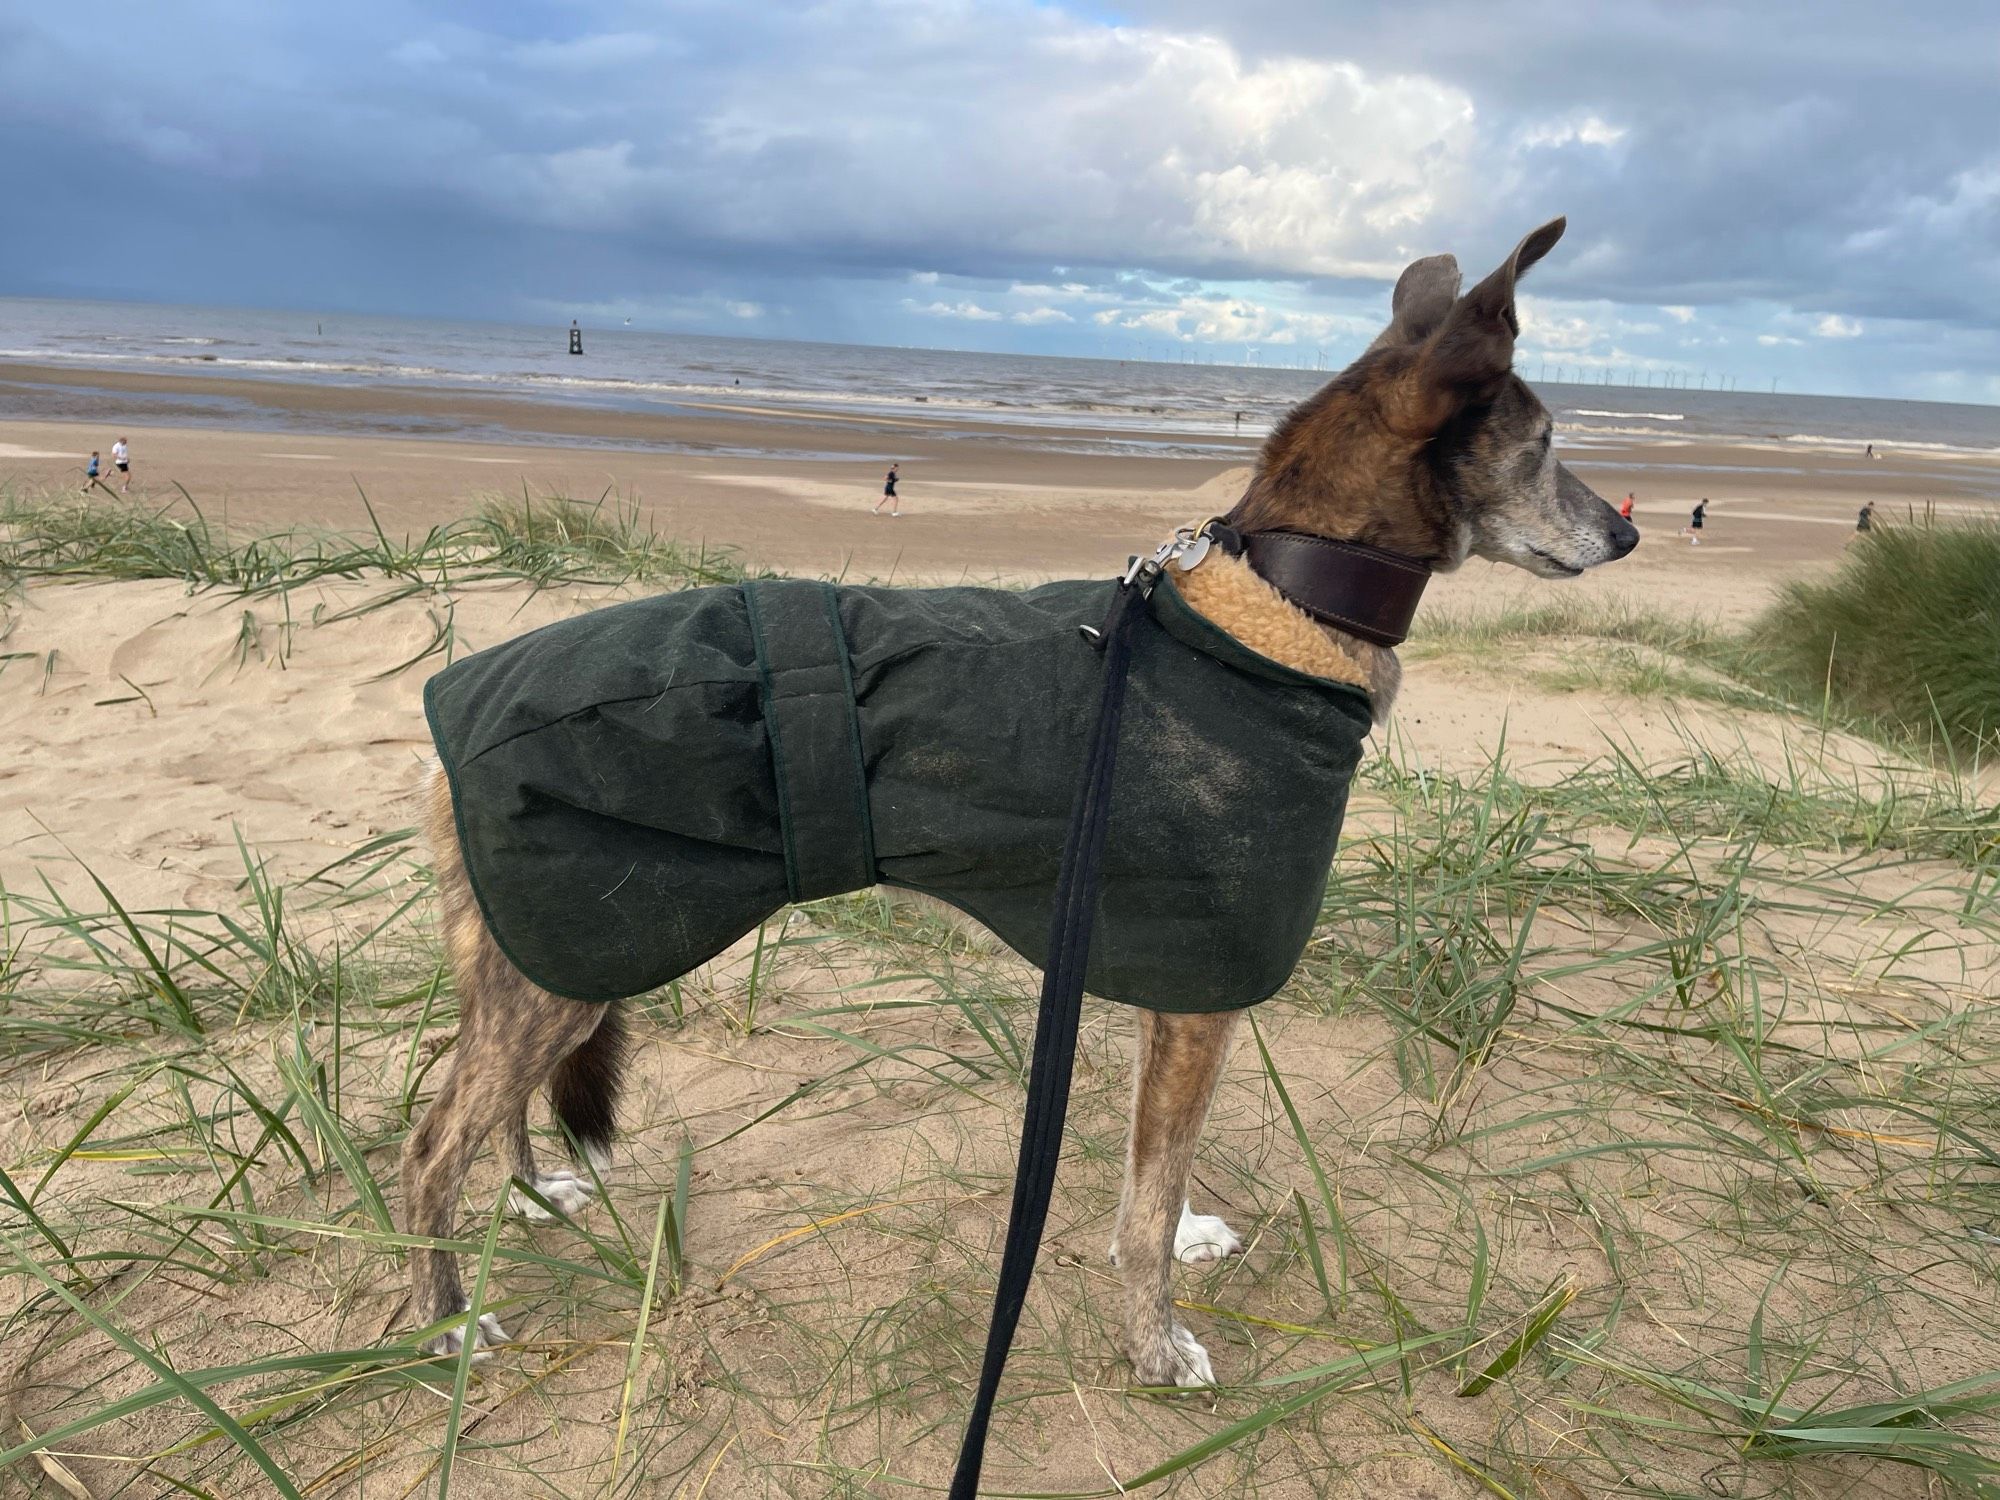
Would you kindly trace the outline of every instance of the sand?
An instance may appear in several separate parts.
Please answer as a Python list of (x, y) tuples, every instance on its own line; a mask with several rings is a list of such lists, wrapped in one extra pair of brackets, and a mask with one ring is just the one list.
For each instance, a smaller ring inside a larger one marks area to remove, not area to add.
[[(1109, 570), (1171, 525), (1222, 510), (1240, 489), (1250, 448), (1209, 457), (1045, 452), (1018, 434), (964, 433), (948, 422), (869, 423), (738, 411), (651, 418), (423, 392), (396, 407), (407, 425), (435, 422), (456, 436), (381, 432), (383, 395), (258, 384), (253, 396), (293, 412), (282, 432), (171, 422), (123, 427), (41, 419), (0, 421), (0, 483), (76, 483), (79, 454), (132, 437), (138, 499), (169, 506), (192, 494), (213, 518), (241, 527), (365, 525), (362, 491), (387, 527), (417, 530), (460, 515), (484, 493), (616, 494), (647, 509), (661, 529), (803, 572), (883, 580), (1021, 579)], [(0, 889), (57, 889), (92, 907), (87, 868), (136, 910), (240, 910), (245, 846), (305, 902), (318, 872), (417, 821), (412, 798), (428, 749), (418, 694), (446, 648), (463, 653), (618, 596), (614, 590), (477, 587), (376, 603), (382, 582), (319, 584), (260, 601), (155, 582), (32, 584), (0, 602)], [(894, 1202), (893, 1222), (937, 1223), (947, 1258), (927, 1259), (921, 1235), (869, 1238), (871, 1260), (849, 1261), (831, 1232), (768, 1256), (730, 1288), (674, 1304), (661, 1338), (690, 1353), (673, 1374), (676, 1401), (701, 1402), (708, 1360), (792, 1359), (773, 1307), (824, 1317), (829, 1286), (859, 1320), (935, 1277), (977, 1299), (989, 1270), (1004, 1201), (967, 1198), (935, 1177), (933, 1157), (1005, 1182), (1008, 1132), (996, 1109), (910, 1121), (894, 1087), (831, 1089), (810, 1114), (777, 1117), (701, 1168), (695, 1259), (710, 1270), (799, 1224), (802, 1201)], [(1645, 543), (1631, 559), (1570, 584), (1547, 584), (1479, 563), (1434, 585), (1425, 610), (1485, 609), (1580, 591), (1671, 613), (1740, 621), (1786, 579), (1819, 573), (1840, 556), (1860, 499), (1973, 507), (1989, 476), (1910, 457), (1868, 467), (1838, 457), (1683, 445), (1671, 461), (1697, 465), (1712, 506), (1704, 547), (1674, 537), (1691, 497), (1657, 448), (1588, 451), (1575, 466), (1607, 496), (1637, 488)], [(1113, 1186), (1125, 1027), (1093, 1012), (1081, 1066), (1079, 1119), (1096, 1149), (1066, 1172), (1066, 1192), (1089, 1212), (1054, 1226), (1015, 1378), (1075, 1388), (1075, 1413), (1011, 1435), (1046, 1454), (1036, 1487), (1093, 1485), (1108, 1467), (1124, 1475), (1218, 1425), (1203, 1407), (1160, 1408), (1135, 1423), (1113, 1346), (1111, 1277), (1099, 1257)], [(1783, 760), (1778, 720), (1584, 687), (1562, 692), (1495, 661), (1415, 653), (1393, 728), (1409, 760), (1471, 775), (1504, 733), (1517, 772), (1550, 777), (1619, 748), (1643, 763), (1684, 755), (1689, 736)], [(734, 1028), (744, 954), (704, 976), (699, 1024), (641, 1043), (628, 1172), (658, 1186), (682, 1128), (705, 1140), (743, 1124), (852, 1055), (822, 1034)], [(1430, 1124), (1403, 1094), (1381, 1019), (1350, 1016), (1338, 1030), (1275, 1008), (1269, 1023), (1316, 1131), (1346, 1124), (1415, 1154), (1430, 1152)], [(359, 1283), (327, 1305), (282, 1282), (232, 1288), (228, 1310), (260, 1350), (275, 1327), (315, 1348), (375, 1338), (398, 1317), (399, 1286), (371, 1260)], [(1274, 1444), (1260, 1493), (1466, 1495), (1477, 1489), (1350, 1413), (1339, 1486), (1293, 1473)], [(1204, 1194), (1241, 1204), (1271, 1172), (1268, 1103), (1254, 1055), (1238, 1056), (1203, 1165)], [(36, 1161), (80, 1126), (104, 1086), (80, 1064), (5, 1126), (0, 1160)], [(601, 1462), (623, 1344), (579, 1364), (588, 1380), (550, 1394), (569, 1430), (547, 1461)], [(929, 995), (928, 980), (845, 968), (837, 955), (775, 983), (781, 1012), (868, 996)], [(1580, 1221), (1510, 1227), (1515, 1263), (1578, 1267), (1590, 1297), (1616, 1281)], [(964, 1372), (923, 1369), (914, 1326), (900, 1316), (871, 1329), (868, 1358), (909, 1377), (916, 1412), (950, 1410)], [(185, 1364), (238, 1357), (238, 1335), (189, 1292), (148, 1327)], [(898, 1410), (883, 1433), (907, 1476), (940, 1482), (952, 1423)], [(752, 1433), (808, 1463), (821, 1457), (823, 1393), (808, 1391)], [(52, 1188), (58, 1198), (138, 1194), (122, 1165), (76, 1161)], [(1800, 920), (1798, 951), (1830, 950), (1858, 973), (1880, 935)], [(1427, 1421), (1477, 1437), (1482, 1416), (1435, 1377), (1418, 1394)], [(1706, 1297), (1747, 1318), (1769, 1266), (1718, 1267)], [(1345, 1192), (1400, 1203), (1414, 1179), (1356, 1154)], [(949, 1049), (952, 1033), (922, 1016), (868, 1024), (871, 1039)], [(372, 904), (307, 919), (352, 929), (422, 886), (400, 865)], [(379, 1063), (381, 1099), (393, 1098), (403, 1060), (399, 1034), (359, 1048), (355, 1068)], [(540, 1442), (547, 1417), (532, 1400), (495, 1416), (487, 1436)], [(1054, 1319), (1095, 1364), (1075, 1376), (1035, 1353)], [(1240, 1268), (1217, 1274), (1214, 1298), (1296, 1320), (1298, 1308), (1264, 1305)], [(904, 518), (868, 515), (886, 458), (904, 461)], [(1209, 1321), (1202, 1334), (1238, 1370), (1254, 1335)], [(230, 1040), (238, 1067), (268, 1070), (267, 1039), (253, 1028)], [(1671, 1365), (1678, 1335), (1665, 1323), (1624, 1336)], [(164, 1419), (100, 1451), (142, 1451), (185, 1430)], [(560, 1341), (553, 1290), (530, 1286), (543, 1337)], [(1881, 752), (1834, 738), (1828, 759), (1860, 771)], [(736, 1456), (710, 1494), (761, 1493)], [(1524, 1094), (1542, 1086), (1541, 1060), (1508, 1061)], [(183, 383), (189, 401), (243, 395), (216, 381)], [(416, 1461), (394, 1448), (384, 1461), (394, 1494)], [(1025, 1477), (1018, 1451), (995, 1460), (1011, 1482)], [(507, 1493), (468, 1470), (467, 1493)], [(90, 376), (103, 389), (158, 378)], [(471, 1201), (498, 1183), (486, 1160)], [(1287, 1180), (1310, 1187), (1296, 1162), (1277, 1161)], [(1903, 883), (1955, 878), (1919, 867)], [(1002, 989), (1031, 982), (1004, 964)]]
[[(1200, 436), (1199, 457), (1136, 446), (1130, 436), (1078, 426), (987, 426), (957, 418), (795, 411), (713, 402), (640, 413), (446, 390), (305, 385), (275, 381), (1, 366), (0, 484), (82, 483), (82, 460), (123, 433), (134, 442), (134, 495), (168, 504), (185, 490), (211, 515), (244, 527), (368, 525), (362, 495), (390, 529), (418, 530), (459, 516), (480, 493), (612, 495), (643, 505), (664, 532), (738, 547), (753, 560), (800, 572), (894, 580), (1023, 579), (1108, 571), (1167, 527), (1227, 509), (1255, 455), (1255, 441)], [(1950, 510), (1986, 509), (2000, 493), (2000, 465), (1897, 451), (1872, 464), (1842, 452), (1769, 444), (1663, 442), (1569, 449), (1571, 467), (1609, 498), (1637, 490), (1635, 517), (1651, 543), (1607, 576), (1619, 589), (1680, 599), (1698, 609), (1733, 610), (1777, 576), (1836, 558), (1865, 498), (1891, 511), (1933, 503)], [(888, 462), (902, 462), (903, 517), (871, 516)], [(1710, 498), (1708, 535), (1698, 553), (1674, 536), (1698, 497)], [(104, 410), (102, 421), (44, 420), (38, 413), (74, 414), (80, 406)], [(233, 407), (268, 429), (248, 431), (214, 414)], [(154, 419), (146, 426), (122, 410), (121, 397)]]
[[(869, 457), (755, 458), (638, 446), (668, 441), (785, 451), (886, 439), (815, 415), (650, 417), (451, 393), (92, 373), (92, 384), (163, 386), (188, 398), (248, 398), (300, 422), (482, 424), (537, 441), (0, 420), (0, 485), (80, 484), (76, 454), (130, 436), (135, 464), (131, 498), (168, 507), (195, 499), (212, 521), (245, 530), (306, 526), (417, 532), (465, 514), (482, 496), (611, 493), (638, 507), (665, 533), (738, 549), (751, 562), (856, 581), (1009, 581), (1108, 573), (1173, 526), (1227, 509), (1249, 474), (1243, 453), (1217, 458), (1050, 453), (1031, 443), (1069, 440), (1060, 432), (962, 434), (953, 422), (911, 419)], [(398, 800), (427, 745), (418, 703), (447, 614), (461, 653), (610, 597), (603, 591), (473, 591), (407, 601), (325, 626), (381, 590), (366, 583), (293, 590), (287, 601), (186, 593), (177, 583), (35, 585), (5, 605), (0, 730), (21, 752), (0, 770), (0, 882), (17, 889), (44, 861), (78, 859), (145, 900), (210, 905), (241, 875), (231, 829), (238, 827), (289, 876), (307, 872), (380, 829), (412, 821)], [(1785, 580), (1828, 568), (1850, 541), (1853, 511), (1866, 496), (1885, 509), (1956, 494), (1939, 504), (1971, 510), (1985, 470), (1964, 463), (1899, 456), (1870, 466), (1841, 456), (1700, 448), (1590, 450), (1574, 457), (1578, 471), (1610, 497), (1639, 490), (1635, 519), (1647, 535), (1630, 558), (1576, 580), (1549, 584), (1482, 561), (1434, 581), (1424, 611), (1470, 612), (1572, 596), (1617, 597), (1649, 610), (1738, 622)], [(1414, 664), (1394, 731), (1416, 753), (1444, 766), (1472, 767), (1503, 722), (1517, 761), (1558, 765), (1601, 751), (1605, 732), (1637, 736), (1637, 749), (1674, 716), (1597, 693), (1547, 694), (1512, 675)], [(1687, 496), (1649, 464), (1706, 464), (1710, 525), (1698, 549), (1676, 535)], [(885, 453), (903, 460), (905, 511), (900, 520), (871, 515)], [(18, 401), (20, 369), (0, 371), (0, 397)]]

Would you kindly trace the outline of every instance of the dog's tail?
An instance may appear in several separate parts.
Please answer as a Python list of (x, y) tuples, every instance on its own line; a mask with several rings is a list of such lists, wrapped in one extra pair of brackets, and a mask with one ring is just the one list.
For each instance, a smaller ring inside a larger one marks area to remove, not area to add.
[(623, 1010), (614, 1002), (605, 1004), (603, 1019), (591, 1036), (557, 1066), (549, 1085), (551, 1104), (557, 1120), (580, 1151), (601, 1171), (609, 1164), (611, 1146), (615, 1133), (615, 1113), (621, 1092), (628, 1051), (627, 1023)]

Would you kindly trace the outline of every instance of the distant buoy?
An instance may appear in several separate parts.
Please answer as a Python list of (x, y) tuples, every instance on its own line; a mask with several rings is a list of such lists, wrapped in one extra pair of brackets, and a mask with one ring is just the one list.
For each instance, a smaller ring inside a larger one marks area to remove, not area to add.
[(569, 354), (575, 356), (584, 354), (580, 326), (573, 320), (569, 335)]

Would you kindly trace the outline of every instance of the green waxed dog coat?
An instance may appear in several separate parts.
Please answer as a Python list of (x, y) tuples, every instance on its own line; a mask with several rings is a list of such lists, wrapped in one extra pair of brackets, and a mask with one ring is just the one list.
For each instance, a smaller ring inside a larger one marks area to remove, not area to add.
[[(555, 994), (594, 1002), (631, 996), (683, 976), (784, 906), (882, 883), (929, 893), (967, 911), (1037, 966), (1044, 958), (1055, 880), (1102, 685), (1102, 659), (1077, 629), (1104, 621), (1114, 582), (1062, 582), (1031, 590), (855, 588), (773, 579), (640, 599), (547, 627), (453, 664), (426, 684), (426, 712), (452, 791), (466, 868), (497, 943), (524, 975)], [(1268, 997), (1289, 978), (1315, 921), (1371, 709), (1362, 689), (1298, 673), (1255, 654), (1197, 614), (1164, 579), (1136, 633), (1087, 988), (1102, 997), (1165, 1011), (1233, 1010)]]

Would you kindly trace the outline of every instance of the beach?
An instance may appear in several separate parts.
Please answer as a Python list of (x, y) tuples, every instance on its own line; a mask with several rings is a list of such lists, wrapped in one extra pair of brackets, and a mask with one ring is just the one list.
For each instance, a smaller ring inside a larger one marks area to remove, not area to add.
[[(1602, 433), (1558, 447), (1609, 501), (1633, 490), (1643, 542), (1628, 559), (1558, 584), (1478, 561), (1432, 582), (1407, 647), (1402, 697), (1370, 741), (1324, 916), (1298, 973), (1229, 1067), (1195, 1189), (1250, 1241), (1249, 1255), (1184, 1277), (1184, 1306), (1236, 1391), (1174, 1405), (1128, 1391), (1106, 1259), (1130, 1085), (1128, 1020), (1117, 1006), (1088, 1010), (1062, 1181), (988, 1470), (1001, 1488), (1101, 1492), (1270, 1400), (1253, 1385), (1408, 1340), (1408, 1367), (1327, 1377), (1309, 1434), (1212, 1458), (1218, 1483), (1278, 1499), (1481, 1493), (1435, 1460), (1554, 1410), (1579, 1431), (1612, 1401), (1639, 1413), (1619, 1434), (1643, 1457), (1607, 1465), (1535, 1435), (1520, 1468), (1610, 1487), (1637, 1467), (1692, 1487), (1726, 1457), (1718, 1444), (1652, 1444), (1676, 1412), (1649, 1371), (1732, 1357), (1752, 1319), (1788, 1317), (1859, 1369), (1871, 1329), (1898, 1328), (1905, 1384), (1942, 1384), (1982, 1361), (1991, 1291), (1950, 1200), (1988, 1161), (1963, 1145), (1991, 1088), (1989, 995), (1999, 958), (1978, 827), (1997, 780), (1828, 726), (1680, 646), (1741, 628), (1788, 581), (1826, 576), (1852, 539), (1855, 510), (1990, 514), (2000, 467), (1968, 454)], [(187, 1368), (381, 1346), (407, 1328), (402, 1247), (390, 1230), (396, 1156), (458, 1015), (435, 945), (418, 791), (430, 762), (422, 684), (444, 661), (674, 580), (535, 581), (431, 563), (202, 587), (95, 559), (0, 591), (0, 971), (9, 1048), (0, 1165), (37, 1190), (35, 1226), (145, 1282), (145, 1302), (106, 1300)], [(490, 1295), (519, 1339), (471, 1379), (478, 1461), (454, 1475), (454, 1494), (508, 1496), (551, 1471), (594, 1484), (629, 1464), (711, 1495), (823, 1492), (831, 1468), (940, 1485), (989, 1299), (1021, 1102), (1010, 1038), (1032, 1028), (1034, 971), (927, 911), (860, 894), (783, 914), (639, 1009), (623, 1142), (588, 1226), (505, 1224)], [(1228, 510), (1249, 477), (1256, 435), (847, 408), (709, 394), (653, 412), (447, 388), (0, 365), (0, 489), (39, 516), (77, 493), (86, 454), (131, 439), (135, 480), (91, 495), (236, 537), (322, 531), (413, 540), (496, 502), (602, 501), (704, 556), (850, 582), (1018, 582), (1109, 574), (1176, 526)], [(37, 1434), (104, 1409), (61, 1461), (109, 1486), (137, 1459), (220, 1493), (256, 1487), (170, 1405), (105, 1406), (152, 1378), (83, 1328), (5, 1367), (15, 1428)], [(415, 1492), (436, 1464), (437, 1385), (394, 1348), (262, 1436), (311, 1492)], [(1536, 1352), (1487, 1399), (1461, 1400), (1463, 1378), (1542, 1306), (1563, 1309), (1564, 1367)], [(1882, 1288), (1826, 1314), (1772, 1297), (1781, 1266), (1819, 1286)], [(300, 1390), (215, 1375), (239, 1410), (285, 1410)], [(488, 1154), (466, 1198), (472, 1248), (505, 1177)], [(888, 462), (901, 463), (903, 516), (871, 515)], [(0, 1313), (55, 1327), (20, 1277)], [(1776, 1080), (1797, 1058), (1828, 1080), (1811, 1095)], [(1918, 1497), (1923, 1482), (1892, 1469), (1876, 1494)], [(1705, 495), (1703, 546), (1676, 534)]]
[[(185, 426), (0, 419), (0, 484), (45, 491), (79, 484), (78, 454), (128, 435), (135, 455), (131, 501), (243, 535), (319, 529), (413, 540), (487, 503), (567, 497), (629, 511), (642, 527), (759, 568), (866, 583), (1023, 583), (1112, 573), (1178, 526), (1228, 511), (1251, 475), (1252, 440), (1221, 458), (1067, 451), (1095, 435), (1086, 427), (983, 428), (963, 420), (739, 407), (660, 415), (578, 408), (482, 393), (94, 372), (87, 378), (166, 397)], [(30, 753), (15, 768), (0, 821), (0, 879), (15, 883), (51, 849), (94, 861), (159, 901), (211, 900), (237, 873), (227, 846), (191, 863), (209, 876), (182, 887), (167, 873), (190, 862), (158, 850), (207, 846), (240, 788), (198, 746), (220, 717), (236, 723), (228, 762), (260, 792), (245, 814), (268, 847), (297, 847), (304, 862), (336, 854), (351, 815), (407, 788), (426, 743), (419, 702), (423, 669), (355, 686), (422, 650), (437, 602), (417, 599), (341, 628), (291, 637), (283, 675), (246, 671), (240, 635), (246, 617), (278, 631), (277, 604), (195, 594), (163, 582), (31, 586), (11, 612), (10, 649), (55, 663), (34, 695), (16, 663), (0, 721)], [(1621, 562), (1554, 584), (1478, 559), (1430, 584), (1407, 651), (1413, 680), (1395, 729), (1427, 755), (1470, 766), (1503, 720), (1525, 760), (1563, 759), (1621, 714), (1604, 694), (1548, 694), (1506, 674), (1489, 678), (1423, 659), (1426, 621), (1558, 603), (1613, 606), (1735, 627), (1756, 613), (1786, 580), (1824, 575), (1851, 541), (1856, 509), (1871, 501), (1885, 519), (1927, 508), (1976, 515), (2000, 466), (1902, 453), (1872, 463), (1843, 452), (1775, 452), (1753, 445), (1637, 441), (1570, 454), (1577, 472), (1613, 502), (1632, 490), (1642, 545)], [(519, 585), (454, 591), (450, 603), (460, 652), (626, 593), (587, 588), (521, 598)], [(128, 699), (125, 681), (148, 693), (179, 683), (190, 695), (164, 727), (146, 705), (106, 714), (50, 710), (88, 694)], [(284, 610), (339, 616), (378, 589), (332, 582), (281, 595)], [(288, 425), (248, 431), (199, 424), (200, 400), (250, 400)], [(903, 515), (872, 514), (887, 462), (901, 462)], [(75, 399), (75, 371), (34, 372), (53, 401)], [(1701, 547), (1678, 534), (1696, 497), (1710, 501)], [(146, 807), (147, 836), (132, 838), (128, 809)], [(0, 397), (20, 385), (24, 372), (0, 366)], [(135, 762), (150, 767), (143, 788), (117, 773)], [(185, 725), (185, 754), (156, 754)]]
[[(477, 391), (117, 370), (81, 370), (0, 363), (0, 483), (80, 484), (83, 458), (122, 433), (135, 440), (135, 494), (164, 504), (190, 497), (212, 517), (244, 529), (369, 526), (419, 531), (459, 516), (484, 495), (558, 495), (636, 505), (664, 532), (739, 549), (749, 561), (792, 571), (895, 581), (1016, 580), (1108, 572), (1168, 528), (1227, 510), (1241, 492), (1259, 440), (1199, 434), (1200, 455), (1165, 431), (1134, 444), (1128, 431), (1080, 422), (984, 423), (967, 414), (927, 415), (919, 405), (890, 414), (718, 397), (679, 400), (663, 411), (630, 411)], [(1875, 461), (1853, 448), (1667, 435), (1599, 436), (1558, 444), (1570, 467), (1613, 503), (1636, 491), (1635, 520), (1649, 539), (1630, 560), (1578, 584), (1673, 599), (1692, 608), (1739, 612), (1789, 573), (1837, 558), (1861, 505), (1974, 514), (2000, 505), (2000, 457), (1885, 447)], [(895, 522), (869, 515), (888, 463), (901, 462), (904, 515)], [(1694, 550), (1674, 536), (1699, 497), (1711, 501), (1705, 546)], [(1508, 587), (1516, 582), (1475, 561), (1451, 589)], [(217, 421), (216, 407), (233, 405), (257, 423)], [(103, 419), (76, 421), (79, 407), (105, 410)]]

